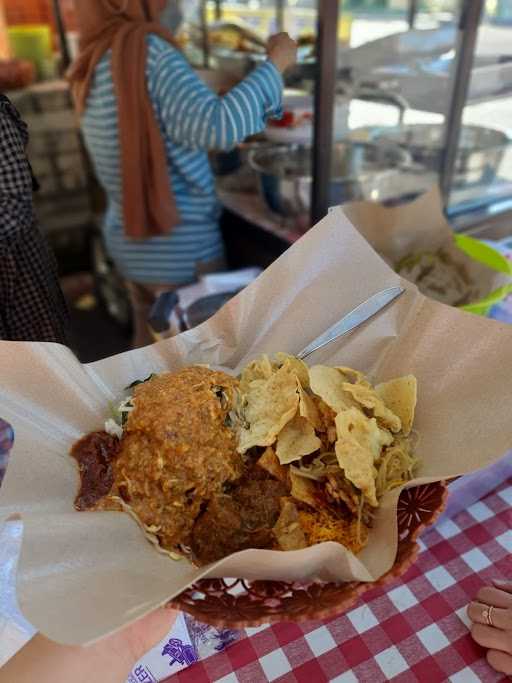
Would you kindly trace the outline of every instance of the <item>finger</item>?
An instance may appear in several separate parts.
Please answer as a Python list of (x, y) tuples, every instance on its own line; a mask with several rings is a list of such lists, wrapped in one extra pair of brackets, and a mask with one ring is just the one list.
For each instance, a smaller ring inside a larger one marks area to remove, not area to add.
[(487, 654), (487, 660), (490, 666), (500, 673), (510, 676), (512, 676), (512, 656), (509, 654), (494, 650), (489, 650)]
[[(503, 630), (512, 630), (512, 609), (493, 608), (490, 616), (492, 621), (492, 625), (496, 628)], [(474, 601), (468, 607), (467, 612), (470, 619), (475, 623), (485, 625), (489, 625), (485, 615), (487, 609), (489, 609), (489, 605)]]
[(476, 598), (478, 602), (501, 608), (512, 608), (512, 594), (493, 587), (484, 587), (478, 591)]
[(476, 642), (483, 647), (488, 649), (492, 649), (511, 654), (512, 648), (511, 636), (510, 633), (489, 626), (478, 624), (474, 624), (471, 630), (471, 635)]
[(130, 647), (132, 651), (139, 659), (157, 645), (172, 629), (178, 617), (179, 613), (175, 610), (161, 607), (133, 623), (124, 630), (119, 633), (119, 637), (123, 637)]
[(496, 588), (503, 591), (510, 593), (512, 593), (512, 581), (510, 581), (495, 579), (497, 580), (493, 580), (493, 583)]

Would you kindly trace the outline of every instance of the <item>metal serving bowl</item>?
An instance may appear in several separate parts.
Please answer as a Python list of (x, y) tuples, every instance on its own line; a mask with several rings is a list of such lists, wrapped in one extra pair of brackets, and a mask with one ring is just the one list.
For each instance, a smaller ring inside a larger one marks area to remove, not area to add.
[(241, 80), (247, 76), (252, 70), (266, 59), (266, 55), (256, 53), (237, 51), (219, 48), (212, 51), (212, 59), (218, 71), (223, 74)]
[[(395, 144), (378, 144), (359, 142), (342, 142), (334, 146), (330, 200), (332, 206), (359, 199), (385, 199), (379, 191), (379, 184), (384, 183), (387, 188), (394, 184), (391, 181), (401, 168), (409, 167), (411, 161), (409, 153)], [(310, 210), (312, 182), (312, 152), (310, 148), (299, 146), (271, 146), (252, 150), (249, 154), (249, 164), (259, 175), (262, 194), (269, 208), (274, 212), (283, 216), (295, 216), (307, 214)]]
[[(511, 143), (506, 133), (490, 128), (469, 125), (462, 128), (460, 143), (455, 165), (454, 182), (455, 187), (491, 182), (496, 176), (506, 148)], [(367, 139), (374, 142), (384, 142), (398, 145), (409, 152), (414, 162), (431, 171), (439, 170), (444, 141), (445, 127), (441, 124), (413, 124), (390, 128), (370, 128), (364, 129)], [(360, 129), (353, 134), (364, 132)]]

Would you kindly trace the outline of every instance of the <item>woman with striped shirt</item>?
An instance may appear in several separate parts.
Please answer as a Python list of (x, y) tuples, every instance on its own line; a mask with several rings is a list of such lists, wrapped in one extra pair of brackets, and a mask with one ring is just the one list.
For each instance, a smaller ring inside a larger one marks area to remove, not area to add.
[(218, 223), (220, 211), (208, 158), (209, 150), (228, 150), (248, 136), (263, 130), (269, 117), (280, 117), (283, 87), (281, 73), (296, 60), (296, 44), (284, 33), (269, 40), (268, 60), (222, 98), (214, 94), (197, 76), (178, 48), (164, 18), (175, 15), (175, 0), (113, 0), (76, 0), (81, 38), (81, 53), (69, 73), (88, 150), (108, 199), (104, 230), (107, 247), (118, 269), (128, 282), (135, 320), (135, 347), (151, 342), (147, 324), (148, 312), (159, 293), (194, 281), (199, 274), (213, 270), (223, 261), (223, 245)]

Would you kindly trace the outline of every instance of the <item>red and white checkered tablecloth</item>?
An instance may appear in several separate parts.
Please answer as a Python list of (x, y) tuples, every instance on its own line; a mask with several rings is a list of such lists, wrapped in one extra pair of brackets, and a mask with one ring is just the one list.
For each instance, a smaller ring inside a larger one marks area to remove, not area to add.
[(371, 590), (348, 614), (326, 621), (296, 625), (287, 623), (247, 630), (247, 636), (221, 654), (216, 655), (169, 679), (169, 683), (197, 683), (203, 681), (222, 683), (260, 683), (275, 681), (282, 683), (375, 683), (391, 680), (401, 683), (423, 682), (434, 683), (493, 683), (506, 680), (487, 665), (484, 650), (475, 644), (468, 633), (466, 607), (481, 586), (495, 578), (511, 580), (512, 576), (512, 479), (497, 490), (451, 519), (444, 519), (423, 535), (418, 561), (401, 580), (396, 580), (385, 589)]

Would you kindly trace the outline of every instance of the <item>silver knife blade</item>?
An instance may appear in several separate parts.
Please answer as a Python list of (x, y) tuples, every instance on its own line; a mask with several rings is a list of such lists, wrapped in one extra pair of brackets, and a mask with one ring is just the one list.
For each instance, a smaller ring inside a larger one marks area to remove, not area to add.
[(404, 288), (397, 286), (380, 291), (358, 306), (331, 327), (302, 350), (297, 356), (299, 359), (303, 360), (314, 352), (322, 348), (328, 344), (348, 334), (359, 326), (373, 317), (405, 292)]

